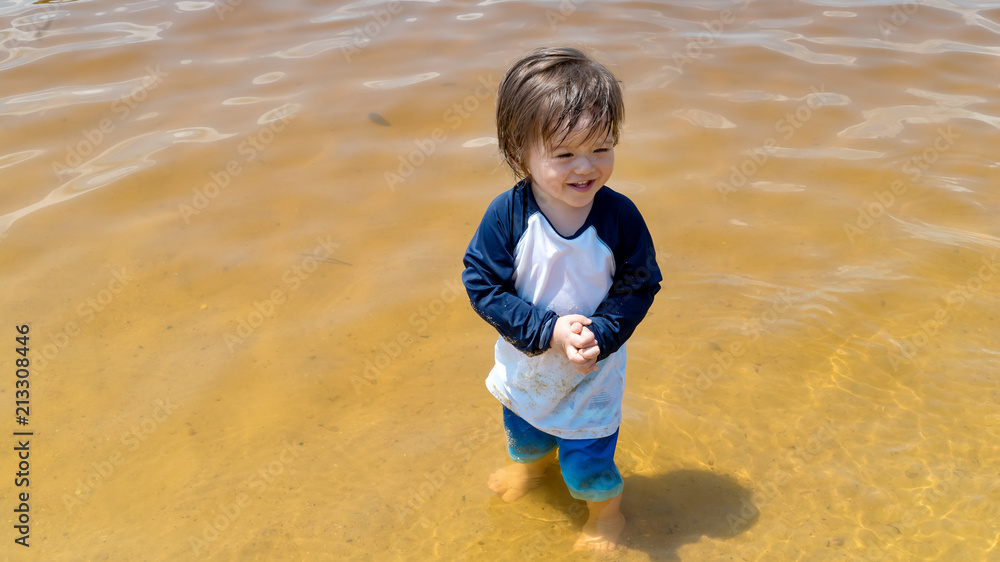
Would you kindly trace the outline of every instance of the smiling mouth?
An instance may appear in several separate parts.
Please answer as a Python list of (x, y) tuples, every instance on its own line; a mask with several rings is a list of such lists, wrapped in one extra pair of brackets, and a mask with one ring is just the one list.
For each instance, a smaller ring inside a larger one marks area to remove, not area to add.
[(592, 186), (594, 184), (594, 180), (590, 180), (588, 181), (572, 183), (567, 184), (573, 189), (580, 192), (585, 192), (589, 190)]

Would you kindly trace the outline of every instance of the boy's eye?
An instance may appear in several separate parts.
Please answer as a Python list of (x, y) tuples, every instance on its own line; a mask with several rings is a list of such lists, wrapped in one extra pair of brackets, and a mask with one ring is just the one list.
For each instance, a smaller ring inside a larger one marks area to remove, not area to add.
[(600, 149), (596, 149), (595, 152), (600, 153), (608, 152), (611, 149), (605, 148), (598, 148)]
[(572, 157), (572, 154), (570, 153), (560, 153), (555, 157), (560, 158), (568, 158)]

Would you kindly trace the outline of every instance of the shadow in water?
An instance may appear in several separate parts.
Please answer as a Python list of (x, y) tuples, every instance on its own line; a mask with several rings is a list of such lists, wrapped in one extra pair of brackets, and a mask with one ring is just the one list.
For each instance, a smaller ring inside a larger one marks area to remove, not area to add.
[[(733, 537), (755, 525), (760, 514), (751, 502), (752, 492), (731, 476), (703, 470), (679, 470), (659, 475), (633, 475), (626, 477), (622, 509), (628, 521), (619, 543), (623, 548), (604, 556), (610, 560), (629, 559), (628, 550), (646, 552), (652, 560), (679, 561), (678, 551), (683, 545), (698, 542), (703, 536), (722, 540)], [(518, 505), (517, 513), (526, 514), (527, 519), (537, 521), (566, 519), (574, 531), (569, 533), (550, 524), (532, 524), (526, 529), (518, 530), (514, 521), (496, 521), (492, 526), (506, 530), (483, 543), (484, 535), (477, 536), (476, 540), (484, 553), (506, 552), (518, 559), (583, 559), (591, 555), (583, 553), (569, 553), (570, 548), (587, 518), (586, 503), (570, 497), (556, 464), (547, 471), (542, 486), (532, 494), (532, 500)], [(491, 513), (496, 517), (509, 512), (498, 499), (494, 498)], [(564, 517), (553, 517), (552, 509)]]
[(724, 539), (742, 533), (756, 523), (760, 513), (751, 502), (752, 492), (730, 476), (702, 470), (679, 470), (659, 475), (633, 475), (626, 478), (622, 509), (628, 519), (628, 526), (621, 542), (626, 547), (648, 553), (654, 560), (680, 560), (676, 551), (684, 545), (698, 541), (704, 536)]

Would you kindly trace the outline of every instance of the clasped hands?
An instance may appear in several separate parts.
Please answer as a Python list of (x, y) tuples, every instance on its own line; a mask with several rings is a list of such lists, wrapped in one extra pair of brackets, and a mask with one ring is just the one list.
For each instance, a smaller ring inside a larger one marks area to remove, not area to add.
[(590, 318), (577, 314), (571, 314), (557, 318), (552, 337), (552, 346), (564, 352), (577, 371), (584, 374), (597, 370), (596, 361), (601, 352), (598, 343), (592, 331), (587, 327), (592, 323)]

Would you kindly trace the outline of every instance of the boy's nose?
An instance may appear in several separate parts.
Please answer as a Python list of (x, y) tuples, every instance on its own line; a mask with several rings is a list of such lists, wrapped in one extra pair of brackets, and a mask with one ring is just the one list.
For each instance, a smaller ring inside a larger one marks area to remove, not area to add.
[(574, 167), (574, 172), (578, 173), (584, 173), (592, 171), (594, 167), (589, 157), (585, 156), (581, 156), (575, 160)]

